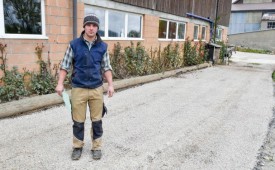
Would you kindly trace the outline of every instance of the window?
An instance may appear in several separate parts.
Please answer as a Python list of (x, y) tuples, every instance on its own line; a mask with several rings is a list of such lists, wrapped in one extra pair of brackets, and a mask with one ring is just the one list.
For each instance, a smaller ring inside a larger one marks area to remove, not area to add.
[(222, 40), (222, 29), (218, 28), (216, 30), (216, 40)]
[(108, 20), (109, 21), (108, 26), (108, 36), (111, 37), (125, 37), (125, 30), (124, 32), (125, 26), (125, 14), (121, 12), (113, 11), (109, 11)]
[(161, 20), (159, 22), (159, 38), (166, 38), (167, 32), (167, 21)]
[(121, 12), (121, 11), (112, 10), (95, 7), (88, 5), (86, 6), (85, 7), (85, 15), (89, 14), (90, 13), (95, 13), (98, 17), (100, 21), (99, 31), (98, 32), (101, 37), (108, 38), (123, 38), (121, 39), (130, 38), (141, 38), (142, 32), (141, 33), (142, 27), (142, 16), (137, 14)]
[(179, 23), (178, 26), (178, 30), (177, 39), (185, 39), (185, 24), (181, 23)]
[(161, 39), (174, 39), (181, 40), (185, 39), (185, 23), (182, 23), (173, 21), (159, 20), (159, 36), (157, 36)]
[(199, 28), (198, 24), (197, 26), (196, 24), (194, 27), (194, 35), (193, 33), (194, 40), (198, 40)]
[[(45, 35), (45, 23), (44, 0), (34, 0), (30, 1), (22, 0), (20, 5), (17, 0), (0, 0), (0, 10), (1, 18), (5, 18), (0, 20), (0, 37), (3, 38), (46, 38)], [(23, 13), (24, 15), (21, 14)]]
[(169, 22), (169, 29), (168, 34), (169, 32), (168, 37), (170, 39), (175, 39), (176, 37), (176, 24), (177, 26), (176, 22)]
[(267, 29), (274, 29), (275, 27), (275, 22), (268, 22), (267, 25)]
[(203, 26), (201, 32), (201, 40), (205, 40), (206, 38), (206, 28), (207, 27)]
[(141, 36), (141, 27), (142, 17), (138, 15), (129, 14), (128, 17), (128, 23), (127, 27), (128, 25), (127, 29), (128, 27), (127, 37), (140, 38)]

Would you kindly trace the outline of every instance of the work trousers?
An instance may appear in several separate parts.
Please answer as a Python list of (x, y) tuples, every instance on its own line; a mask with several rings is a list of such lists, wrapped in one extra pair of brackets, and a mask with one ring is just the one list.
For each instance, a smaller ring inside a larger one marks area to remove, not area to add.
[(78, 88), (72, 88), (71, 102), (72, 106), (73, 131), (73, 147), (75, 148), (79, 148), (83, 147), (84, 143), (84, 126), (86, 117), (87, 105), (88, 103), (90, 114), (90, 116), (92, 124), (90, 133), (91, 135), (91, 141), (92, 139), (91, 148), (93, 150), (101, 150), (102, 142), (102, 133), (103, 135), (102, 120), (103, 98), (103, 86), (94, 89)]

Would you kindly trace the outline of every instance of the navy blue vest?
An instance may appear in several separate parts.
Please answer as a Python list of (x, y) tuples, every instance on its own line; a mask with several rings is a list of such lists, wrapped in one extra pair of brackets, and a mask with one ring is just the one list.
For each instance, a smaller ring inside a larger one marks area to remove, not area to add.
[(103, 42), (98, 34), (97, 35), (97, 39), (94, 45), (93, 44), (90, 50), (89, 49), (83, 38), (83, 32), (82, 35), (78, 38), (71, 41), (70, 44), (74, 54), (73, 61), (72, 85), (72, 87), (87, 88), (92, 88), (90, 89), (96, 88), (102, 85), (103, 83), (102, 75), (101, 70), (101, 64), (103, 57), (107, 50), (107, 44)]

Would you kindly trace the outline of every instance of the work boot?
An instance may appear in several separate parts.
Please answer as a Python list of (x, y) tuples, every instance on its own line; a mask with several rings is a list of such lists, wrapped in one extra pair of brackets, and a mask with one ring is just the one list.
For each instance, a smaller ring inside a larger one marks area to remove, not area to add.
[(74, 148), (71, 156), (72, 160), (79, 160), (81, 156), (82, 152), (82, 148)]
[(102, 154), (101, 150), (94, 150), (90, 151), (92, 152), (93, 159), (97, 160), (101, 159), (102, 155)]

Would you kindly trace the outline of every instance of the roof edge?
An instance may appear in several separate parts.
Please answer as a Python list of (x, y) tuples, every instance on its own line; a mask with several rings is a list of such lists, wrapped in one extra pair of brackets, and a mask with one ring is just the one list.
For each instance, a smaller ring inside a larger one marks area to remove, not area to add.
[(231, 3), (234, 4), (235, 4), (241, 0), (235, 0)]
[(272, 2), (268, 3), (261, 3), (245, 4), (232, 4), (231, 12), (246, 11), (260, 11), (271, 10), (275, 10), (275, 6), (272, 6), (275, 4)]

